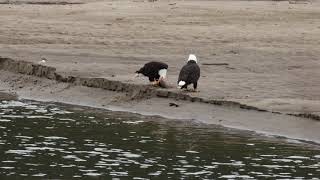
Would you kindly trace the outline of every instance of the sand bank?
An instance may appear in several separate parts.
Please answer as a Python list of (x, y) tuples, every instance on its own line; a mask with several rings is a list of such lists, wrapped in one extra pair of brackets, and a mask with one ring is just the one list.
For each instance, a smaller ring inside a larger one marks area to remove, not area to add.
[[(11, 59), (2, 58), (1, 63), (2, 72), (1, 81), (4, 90), (11, 90), (23, 98), (40, 99), (56, 101), (64, 101), (76, 104), (101, 105), (122, 107), (126, 109), (134, 108), (152, 113), (176, 116), (189, 119), (194, 117), (210, 123), (226, 122), (222, 125), (244, 128), (281, 134), (291, 130), (290, 135), (315, 140), (319, 137), (315, 134), (318, 121), (311, 120), (320, 118), (320, 66), (319, 62), (320, 52), (320, 5), (318, 1), (298, 2), (290, 1), (200, 1), (196, 0), (180, 1), (113, 1), (85, 0), (59, 1), (55, 4), (39, 4), (34, 0), (17, 0), (0, 4), (0, 55)], [(174, 86), (180, 69), (184, 64), (189, 53), (195, 53), (199, 59), (201, 74), (199, 85), (200, 92), (195, 94), (181, 92), (175, 88), (157, 89), (148, 86), (146, 79), (133, 79), (133, 73), (143, 64), (151, 60), (163, 61), (169, 64), (169, 83)], [(220, 114), (231, 114), (230, 109), (246, 113), (240, 118), (234, 115), (225, 119), (218, 119), (211, 107), (223, 108)], [(171, 102), (175, 103), (178, 99), (180, 109), (167, 105)], [(36, 65), (42, 58), (48, 59), (43, 66)], [(292, 117), (285, 114), (293, 114), (311, 119)], [(247, 125), (243, 119), (248, 119), (254, 114), (253, 118)], [(277, 116), (289, 121), (277, 119), (263, 122)], [(251, 126), (254, 120), (262, 125)], [(181, 116), (185, 110), (190, 113)], [(198, 117), (207, 114), (205, 118)], [(86, 96), (80, 92), (87, 92)], [(200, 107), (194, 107), (196, 103)]]
[(0, 62), (2, 69), (0, 72), (0, 82), (1, 91), (13, 93), (21, 98), (34, 100), (60, 102), (79, 105), (108, 109), (116, 111), (126, 111), (133, 112), (145, 115), (158, 115), (166, 118), (175, 119), (182, 119), (199, 121), (204, 123), (222, 125), (222, 126), (246, 130), (250, 130), (266, 134), (276, 135), (316, 142), (320, 142), (320, 136), (316, 129), (320, 128), (320, 121), (308, 118), (298, 117), (277, 112), (272, 112), (236, 102), (215, 100), (206, 100), (184, 92), (174, 93), (169, 90), (161, 89), (146, 85), (141, 85), (129, 84), (117, 81), (112, 81), (101, 78), (95, 78), (65, 77), (56, 72), (54, 68), (27, 62), (17, 61), (10, 59), (2, 58)]

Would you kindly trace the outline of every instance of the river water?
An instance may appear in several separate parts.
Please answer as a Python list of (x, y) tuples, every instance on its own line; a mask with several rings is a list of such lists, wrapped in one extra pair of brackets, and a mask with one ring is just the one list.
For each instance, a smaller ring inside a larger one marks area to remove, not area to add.
[(319, 146), (282, 138), (263, 136), (250, 132), (246, 132), (198, 123), (194, 121), (179, 121), (163, 119), (159, 117), (147, 117), (131, 113), (115, 112), (60, 104), (42, 103), (30, 101), (21, 102), (15, 101), (1, 101), (0, 106), (0, 179), (14, 178), (21, 179), (31, 178), (42, 179), (50, 178), (59, 179), (83, 178), (122, 179), (256, 179), (318, 179), (320, 175), (320, 150)]

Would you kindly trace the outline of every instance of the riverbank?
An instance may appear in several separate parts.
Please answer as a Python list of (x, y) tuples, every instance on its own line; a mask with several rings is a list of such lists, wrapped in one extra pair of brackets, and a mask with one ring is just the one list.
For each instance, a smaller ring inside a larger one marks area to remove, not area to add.
[(312, 1), (304, 3), (290, 3), (286, 1), (159, 1), (152, 2), (136, 1), (84, 1), (79, 4), (64, 5), (4, 4), (0, 6), (0, 33), (0, 55), (18, 60), (27, 61), (37, 63), (43, 58), (47, 59), (46, 65), (56, 68), (59, 73), (67, 76), (105, 78), (111, 80), (144, 85), (148, 83), (145, 79), (134, 79), (132, 74), (145, 63), (152, 60), (164, 61), (169, 64), (169, 83), (174, 86), (180, 69), (184, 64), (189, 53), (194, 53), (198, 56), (202, 74), (199, 83), (200, 92), (196, 95), (201, 98), (234, 101), (272, 111), (279, 111), (287, 113), (319, 114), (320, 104), (320, 76), (318, 58), (320, 54), (320, 24), (318, 20), (320, 16), (320, 7), (317, 1)]
[[(99, 107), (128, 110), (145, 114), (156, 114), (171, 118), (196, 119), (204, 122), (274, 134), (316, 141), (320, 139), (317, 134), (320, 104), (320, 79), (318, 58), (320, 54), (320, 40), (319, 7), (314, 3), (298, 3), (258, 1), (167, 1), (145, 2), (123, 1), (119, 2), (107, 1), (81, 1), (80, 4), (63, 5), (59, 4), (42, 5), (20, 3), (14, 4), (4, 4), (0, 6), (0, 22), (5, 25), (0, 27), (0, 55), (11, 59), (1, 58), (1, 89), (15, 93), (21, 98), (62, 102)], [(133, 79), (133, 73), (146, 62), (152, 60), (160, 60), (169, 63), (169, 83), (174, 86), (178, 73), (189, 53), (198, 54), (202, 74), (199, 84), (200, 93), (183, 93), (175, 88), (158, 89), (148, 86), (146, 79)], [(287, 116), (288, 113), (309, 118), (309, 119)], [(37, 65), (44, 57), (47, 61), (42, 65)]]
[(14, 94), (23, 99), (31, 99), (41, 101), (50, 101), (101, 108), (117, 111), (125, 111), (137, 113), (144, 115), (156, 115), (171, 119), (182, 119), (199, 121), (203, 123), (221, 125), (227, 127), (253, 131), (271, 135), (275, 135), (315, 142), (320, 143), (320, 138), (316, 130), (320, 127), (319, 121), (308, 118), (303, 118), (276, 112), (271, 112), (235, 102), (214, 100), (205, 100), (190, 94), (181, 93), (174, 93), (169, 90), (160, 89), (145, 85), (126, 84), (126, 83), (110, 81), (102, 78), (89, 78), (65, 77), (55, 72), (54, 68), (41, 65), (33, 64), (27, 62), (15, 61), (11, 59), (2, 59), (1, 67), (6, 69), (0, 71), (0, 83), (1, 90)]

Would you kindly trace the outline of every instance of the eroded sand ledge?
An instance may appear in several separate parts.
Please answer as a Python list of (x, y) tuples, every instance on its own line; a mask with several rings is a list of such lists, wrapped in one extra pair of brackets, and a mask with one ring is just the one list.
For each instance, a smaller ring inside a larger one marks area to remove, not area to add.
[[(1, 76), (0, 81), (0, 87), (7, 92), (15, 93), (21, 98), (38, 100), (43, 101), (52, 101), (103, 108), (114, 110), (129, 111), (139, 113), (146, 115), (159, 115), (167, 118), (186, 119), (195, 119), (205, 123), (223, 125), (223, 126), (255, 131), (263, 133), (271, 134), (312, 141), (320, 142), (320, 135), (316, 132), (320, 127), (319, 116), (308, 114), (297, 114), (293, 116), (285, 113), (277, 112), (272, 112), (236, 102), (217, 100), (210, 100), (198, 97), (194, 94), (192, 95), (181, 92), (173, 92), (169, 90), (156, 88), (146, 85), (139, 85), (110, 80), (103, 78), (91, 78), (67, 76), (58, 73), (55, 68), (29, 62), (18, 61), (8, 58), (0, 58), (0, 72)], [(169, 103), (177, 104), (179, 107), (170, 106)]]
[(206, 98), (197, 97), (196, 94), (194, 96), (181, 92), (175, 92), (168, 90), (154, 87), (146, 85), (141, 85), (130, 83), (126, 83), (119, 81), (110, 80), (105, 78), (92, 78), (69, 76), (65, 76), (56, 72), (56, 68), (33, 63), (29, 62), (21, 61), (16, 61), (12, 59), (0, 57), (0, 69), (3, 70), (27, 75), (31, 75), (57, 81), (57, 82), (70, 83), (74, 85), (90, 87), (103, 89), (112, 91), (123, 92), (128, 96), (130, 100), (145, 99), (155, 97), (167, 98), (171, 98), (177, 100), (183, 100), (193, 102), (197, 102), (209, 104), (218, 105), (229, 107), (238, 107), (236, 108), (266, 112), (290, 115), (318, 120), (320, 120), (320, 116), (319, 115), (304, 113), (283, 113), (275, 111), (270, 111), (256, 107), (247, 105), (232, 101), (205, 99)]

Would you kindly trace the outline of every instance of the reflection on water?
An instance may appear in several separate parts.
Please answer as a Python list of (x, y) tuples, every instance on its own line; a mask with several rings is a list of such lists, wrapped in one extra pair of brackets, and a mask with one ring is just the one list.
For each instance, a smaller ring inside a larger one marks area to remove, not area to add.
[(0, 178), (9, 177), (15, 177), (21, 179), (25, 177), (58, 178), (80, 178), (92, 176), (101, 176), (107, 179), (115, 178), (122, 179), (196, 179), (200, 178), (207, 179), (223, 178), (228, 179), (267, 179), (271, 178), (300, 179), (310, 179), (320, 177), (320, 149), (307, 147), (303, 144), (293, 144), (274, 138), (263, 138), (254, 134), (237, 132), (229, 129), (212, 126), (208, 127), (194, 122), (184, 122), (164, 120), (158, 117), (145, 117), (134, 114), (88, 109), (81, 109), (81, 107), (69, 107), (64, 105), (48, 104), (33, 102), (10, 102), (2, 101), (0, 107)]

